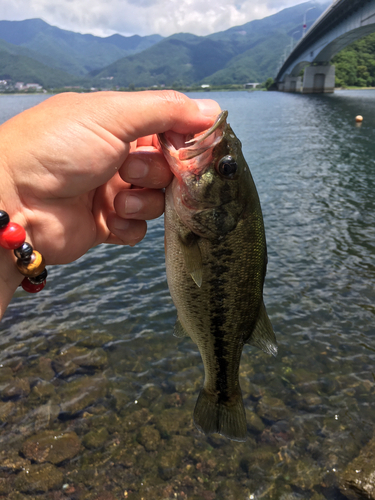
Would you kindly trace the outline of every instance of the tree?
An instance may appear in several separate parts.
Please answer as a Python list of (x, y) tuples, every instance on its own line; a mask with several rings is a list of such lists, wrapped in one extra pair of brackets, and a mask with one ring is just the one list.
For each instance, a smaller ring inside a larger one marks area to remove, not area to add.
[(265, 87), (268, 91), (273, 84), (274, 82), (274, 79), (270, 77), (266, 80), (265, 85)]
[(336, 86), (371, 86), (375, 84), (375, 33), (353, 43), (344, 49), (331, 60), (335, 66), (336, 70)]

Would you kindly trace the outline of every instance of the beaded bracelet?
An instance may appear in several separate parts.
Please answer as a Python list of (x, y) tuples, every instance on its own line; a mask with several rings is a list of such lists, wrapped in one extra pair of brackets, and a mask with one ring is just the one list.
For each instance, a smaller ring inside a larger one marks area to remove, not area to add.
[(47, 272), (44, 259), (40, 253), (34, 250), (30, 244), (25, 242), (26, 236), (26, 232), (24, 228), (18, 224), (10, 222), (9, 215), (4, 211), (0, 209), (0, 246), (4, 248), (14, 250), (14, 253), (17, 258), (17, 267), (21, 274), (25, 276), (21, 284), (22, 288), (27, 292), (32, 293), (36, 293), (42, 290), (46, 284)]

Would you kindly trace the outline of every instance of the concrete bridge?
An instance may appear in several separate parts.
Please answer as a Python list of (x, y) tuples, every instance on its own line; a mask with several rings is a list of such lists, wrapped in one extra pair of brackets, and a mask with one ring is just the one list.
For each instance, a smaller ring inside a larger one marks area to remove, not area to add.
[[(334, 0), (332, 4), (315, 22), (307, 32), (305, 36), (300, 40), (287, 58), (277, 74), (276, 82), (279, 91), (310, 93), (334, 92), (335, 82), (335, 66), (328, 64), (331, 58), (349, 44), (375, 31), (375, 0)], [(303, 79), (299, 75), (304, 67), (305, 69)]]

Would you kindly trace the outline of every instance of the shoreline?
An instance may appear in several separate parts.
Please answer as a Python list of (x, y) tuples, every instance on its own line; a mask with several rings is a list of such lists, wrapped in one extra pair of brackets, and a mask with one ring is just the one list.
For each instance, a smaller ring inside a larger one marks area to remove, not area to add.
[[(206, 89), (160, 89), (140, 88), (135, 90), (121, 89), (98, 89), (94, 90), (84, 89), (66, 89), (46, 90), (38, 92), (0, 92), (0, 96), (24, 96), (47, 95), (53, 95), (66, 92), (89, 93), (103, 91), (130, 92), (138, 92), (148, 90), (175, 90), (179, 92), (187, 93), (191, 92), (198, 93), (223, 92), (263, 92), (268, 90), (264, 88), (254, 89), (237, 89), (217, 88), (208, 90)], [(335, 88), (335, 91), (366, 90), (375, 90), (375, 87), (357, 87), (352, 86), (348, 87), (339, 87)]]

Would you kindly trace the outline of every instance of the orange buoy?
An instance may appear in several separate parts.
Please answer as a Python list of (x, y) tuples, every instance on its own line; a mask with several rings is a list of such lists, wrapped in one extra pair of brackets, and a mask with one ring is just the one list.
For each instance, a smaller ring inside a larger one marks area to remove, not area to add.
[(358, 123), (363, 121), (363, 116), (359, 115), (357, 115), (355, 119)]

